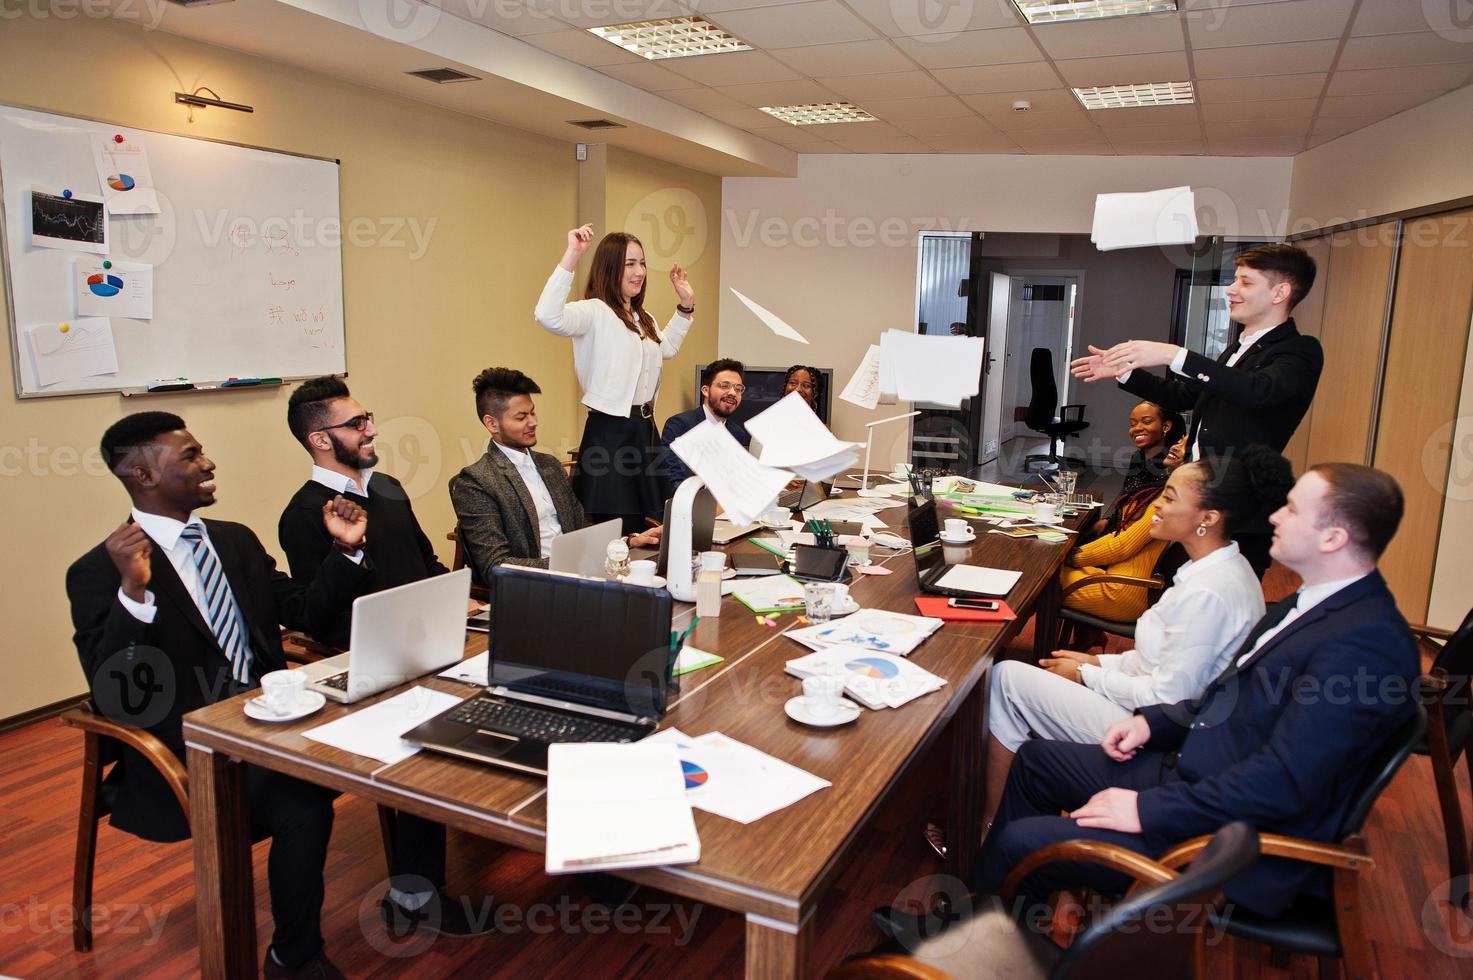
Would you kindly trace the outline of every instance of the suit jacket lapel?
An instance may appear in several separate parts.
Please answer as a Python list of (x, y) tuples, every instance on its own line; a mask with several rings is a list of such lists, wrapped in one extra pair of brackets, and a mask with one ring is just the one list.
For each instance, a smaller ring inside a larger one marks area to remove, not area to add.
[(1362, 579), (1349, 585), (1315, 605), (1312, 609), (1296, 618), (1255, 651), (1239, 670), (1247, 671), (1266, 654), (1272, 652), (1275, 646), (1307, 626), (1317, 623), (1372, 590), (1375, 584), (1381, 580), (1378, 572), (1373, 571)]
[(488, 446), (488, 457), (497, 471), (511, 486), (524, 511), (531, 533), (531, 542), (540, 543), (540, 524), (536, 507), (524, 480), (517, 468), (493, 440)]
[(162, 599), (166, 599), (177, 608), (185, 620), (192, 625), (215, 650), (219, 651), (218, 641), (182, 582), (169, 557), (156, 543), (152, 550), (150, 588)]

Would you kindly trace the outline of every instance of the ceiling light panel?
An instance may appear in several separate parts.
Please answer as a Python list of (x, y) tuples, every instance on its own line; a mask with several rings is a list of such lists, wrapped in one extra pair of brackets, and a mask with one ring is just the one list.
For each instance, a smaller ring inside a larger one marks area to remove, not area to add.
[(752, 50), (750, 45), (713, 24), (698, 17), (681, 17), (649, 21), (589, 28), (591, 33), (645, 59), (654, 60)]
[(1178, 9), (1176, 0), (1012, 0), (1029, 24), (1043, 24), (1161, 12), (1174, 12)]
[(1193, 104), (1195, 100), (1193, 84), (1187, 81), (1073, 88), (1073, 92), (1086, 109), (1091, 110)]
[(865, 122), (877, 121), (875, 116), (847, 102), (834, 102), (778, 107), (760, 107), (762, 111), (794, 126)]

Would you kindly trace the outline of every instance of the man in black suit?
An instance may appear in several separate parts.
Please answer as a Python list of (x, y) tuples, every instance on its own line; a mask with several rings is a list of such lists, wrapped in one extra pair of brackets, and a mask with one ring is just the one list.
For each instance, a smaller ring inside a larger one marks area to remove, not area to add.
[[(278, 531), (294, 579), (309, 582), (333, 555), (333, 541), (319, 517), (325, 502), (341, 496), (364, 508), (375, 530), (363, 545), (370, 565), (360, 591), (366, 594), (406, 584), (447, 572), (416, 519), (402, 485), (390, 475), (373, 470), (379, 460), (374, 444), (377, 434), (372, 413), (354, 399), (342, 378), (327, 376), (307, 380), (290, 396), (287, 415), (288, 428), (314, 459), (310, 479), (294, 494), (281, 515)], [(474, 935), (490, 930), (490, 917), (471, 918), (466, 911), (475, 905), (443, 895), (446, 878), (446, 834), (444, 825), (406, 813), (397, 812), (391, 884), (380, 908), (389, 929), (400, 936), (420, 928), (456, 936)], [(351, 601), (338, 608), (324, 627), (310, 631), (318, 641), (345, 649), (350, 641)]]
[[(286, 667), (278, 626), (318, 629), (356, 595), (368, 571), (361, 548), (368, 521), (362, 509), (338, 496), (326, 502), (319, 513), (334, 550), (309, 583), (299, 583), (282, 574), (249, 528), (235, 523), (201, 519), (197, 511), (215, 503), (215, 466), (178, 416), (157, 411), (127, 416), (108, 429), (101, 442), (102, 456), (127, 489), (133, 504), (131, 518), (69, 568), (66, 581), (80, 660), (96, 701), (115, 720), (147, 729), (183, 758), (182, 715), (256, 686), (263, 674)], [(268, 868), (274, 932), (264, 967), (266, 977), (342, 976), (325, 956), (320, 929), (324, 864), (333, 820), (332, 791), (252, 766), (248, 772), (250, 811), (259, 834), (273, 836)], [(105, 782), (114, 826), (150, 840), (179, 840), (190, 836), (187, 820), (164, 781), (143, 758), (126, 747)]]
[(682, 482), (691, 475), (691, 471), (670, 448), (672, 442), (702, 422), (725, 426), (744, 448), (750, 445), (751, 437), (742, 424), (732, 420), (731, 416), (740, 406), (745, 388), (743, 381), (744, 365), (735, 359), (723, 358), (709, 363), (702, 371), (701, 404), (693, 410), (670, 417), (666, 422), (662, 432), (665, 472), (669, 484), (668, 495), (672, 495)]

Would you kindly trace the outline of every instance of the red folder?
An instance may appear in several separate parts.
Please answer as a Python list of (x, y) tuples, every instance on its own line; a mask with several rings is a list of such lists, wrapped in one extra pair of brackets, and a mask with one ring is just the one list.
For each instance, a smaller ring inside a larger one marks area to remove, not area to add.
[(947, 597), (927, 596), (916, 596), (915, 604), (922, 615), (949, 621), (974, 621), (995, 622), (1015, 620), (1017, 616), (1006, 603), (1000, 601), (1000, 608), (996, 612), (968, 609), (962, 609), (949, 606)]

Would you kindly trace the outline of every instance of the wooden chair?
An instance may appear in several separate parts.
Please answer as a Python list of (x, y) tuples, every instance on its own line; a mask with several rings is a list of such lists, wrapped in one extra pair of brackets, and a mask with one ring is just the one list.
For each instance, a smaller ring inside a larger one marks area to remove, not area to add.
[[(467, 567), (467, 556), (463, 545), (458, 536), (458, 526), (453, 528), (447, 533), (446, 540), (454, 543), (454, 549), (451, 570), (455, 571)], [(479, 581), (480, 571), (472, 566), (472, 573), (473, 577), (470, 589), (470, 597), (481, 602), (489, 602), (489, 592), (486, 586)]]
[(1469, 774), (1473, 778), (1473, 753), (1468, 750), (1473, 737), (1473, 712), (1470, 708), (1470, 687), (1473, 683), (1473, 610), (1455, 632), (1417, 625), (1411, 627), (1420, 647), (1432, 657), (1431, 667), (1422, 680), (1423, 703), (1429, 715), (1426, 738), (1414, 750), (1430, 758), (1444, 826), (1450, 879), (1450, 900), (1457, 905), (1470, 907), (1470, 843), (1464, 826), (1458, 788), (1454, 769), (1460, 758), (1465, 759)]
[(955, 925), (936, 940), (925, 940), (914, 947), (914, 956), (886, 954), (867, 956), (842, 964), (829, 974), (829, 980), (910, 980), (1063, 978), (1089, 980), (1118, 977), (1133, 965), (1150, 976), (1200, 976), (1203, 942), (1208, 934), (1202, 910), (1216, 907), (1226, 884), (1253, 864), (1259, 855), (1257, 833), (1245, 823), (1233, 823), (1216, 833), (1185, 872), (1174, 871), (1123, 847), (1094, 841), (1069, 841), (1039, 849), (1019, 863), (1003, 885), (1002, 904), (1010, 907), (1023, 880), (1039, 867), (1060, 861), (1085, 862), (1107, 866), (1132, 878), (1139, 887), (1081, 932), (1068, 949), (1061, 949), (1044, 936), (1024, 928), (998, 907)]

